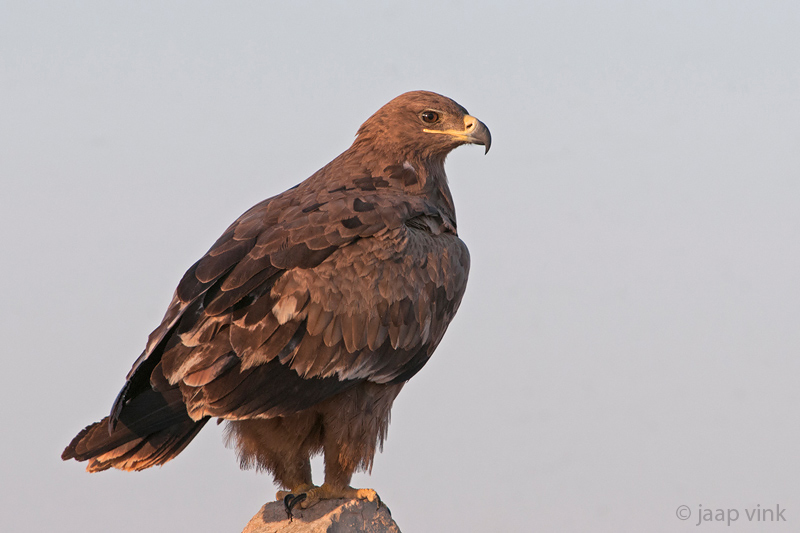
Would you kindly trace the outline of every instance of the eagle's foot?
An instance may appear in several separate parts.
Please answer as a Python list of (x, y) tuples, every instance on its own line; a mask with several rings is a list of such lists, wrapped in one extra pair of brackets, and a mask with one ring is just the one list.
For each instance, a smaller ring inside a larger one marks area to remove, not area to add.
[(296, 487), (291, 491), (278, 491), (276, 494), (276, 499), (283, 501), (287, 518), (292, 522), (293, 516), (292, 511), (296, 505), (306, 499), (306, 495), (307, 491), (311, 491), (320, 488), (312, 484), (304, 484)]
[(313, 488), (305, 492), (305, 498), (301, 500), (297, 500), (292, 506), (299, 504), (300, 508), (308, 508), (322, 500), (335, 499), (355, 499), (366, 500), (370, 502), (376, 502), (379, 508), (381, 505), (381, 501), (376, 491), (372, 489), (357, 489), (349, 486), (341, 487), (336, 487), (324, 482), (322, 486)]

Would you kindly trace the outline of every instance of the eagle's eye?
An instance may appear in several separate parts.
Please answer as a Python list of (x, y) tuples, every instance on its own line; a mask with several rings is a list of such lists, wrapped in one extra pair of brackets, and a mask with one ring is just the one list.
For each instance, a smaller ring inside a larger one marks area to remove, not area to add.
[(428, 110), (421, 113), (420, 117), (424, 123), (432, 124), (438, 121), (440, 117), (438, 113), (434, 111)]

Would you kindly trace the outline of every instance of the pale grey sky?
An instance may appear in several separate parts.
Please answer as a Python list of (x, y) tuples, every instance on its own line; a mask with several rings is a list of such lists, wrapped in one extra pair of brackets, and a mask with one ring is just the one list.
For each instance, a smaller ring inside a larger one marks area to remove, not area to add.
[[(358, 126), (381, 105), (406, 90), (427, 89), (451, 96), (492, 129), (492, 152), (466, 146), (451, 154), (447, 168), (458, 211), (460, 234), (470, 247), (473, 265), (465, 301), (435, 356), (397, 398), (385, 452), (376, 458), (373, 476), (357, 475), (353, 484), (377, 489), (404, 531), (528, 531), (671, 532), (694, 530), (699, 506), (741, 511), (731, 531), (796, 531), (800, 524), (800, 386), (800, 149), (800, 4), (792, 1), (550, 2), (2, 2), (0, 6), (0, 287), (4, 368), (0, 380), (4, 418), (0, 531), (239, 531), (275, 490), (268, 476), (240, 470), (217, 425), (207, 427), (175, 461), (147, 472), (86, 474), (78, 463), (61, 463), (60, 452), (79, 429), (105, 415), (152, 328), (158, 324), (180, 276), (239, 214), (255, 203), (296, 184), (349, 146)], [(743, 512), (756, 506), (787, 509), (780, 524), (750, 524)], [(693, 512), (685, 522), (675, 516), (680, 504)]]

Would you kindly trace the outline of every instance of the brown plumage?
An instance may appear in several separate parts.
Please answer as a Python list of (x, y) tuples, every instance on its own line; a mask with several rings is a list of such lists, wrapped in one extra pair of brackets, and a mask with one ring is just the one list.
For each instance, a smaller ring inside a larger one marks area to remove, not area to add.
[[(266, 468), (283, 487), (316, 498), (375, 495), (348, 488), (353, 471), (369, 467), (386, 434), (392, 403), (402, 387), (427, 362), (455, 314), (465, 290), (469, 266), (468, 249), (457, 236), (455, 211), (444, 170), (445, 156), (464, 142), (490, 146), (489, 130), (454, 101), (435, 93), (419, 91), (403, 94), (385, 105), (361, 126), (352, 147), (299, 185), (254, 206), (233, 223), (181, 280), (162, 323), (152, 332), (142, 355), (135, 362), (109, 416), (78, 433), (61, 457), (87, 462), (90, 473), (107, 469), (139, 470), (174, 459), (211, 417), (228, 420), (228, 436), (235, 445), (243, 467)], [(325, 453), (326, 482), (321, 489), (311, 486), (310, 456)]]

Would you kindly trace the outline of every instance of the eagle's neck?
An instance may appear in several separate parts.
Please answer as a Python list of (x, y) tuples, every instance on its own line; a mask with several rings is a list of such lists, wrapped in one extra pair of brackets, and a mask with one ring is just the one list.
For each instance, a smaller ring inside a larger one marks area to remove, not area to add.
[(342, 186), (346, 189), (364, 187), (375, 191), (374, 187), (388, 187), (397, 191), (401, 191), (415, 203), (421, 200), (427, 205), (434, 208), (455, 228), (456, 218), (454, 204), (444, 167), (446, 154), (438, 155), (414, 153), (401, 153), (397, 151), (379, 151), (376, 146), (369, 149), (362, 143), (356, 142), (353, 146), (307, 180), (308, 186), (330, 189), (333, 176), (340, 176)]
[(438, 210), (442, 218), (455, 229), (456, 225), (455, 208), (444, 167), (445, 156), (423, 157), (418, 154), (388, 156), (384, 161), (393, 161), (393, 163), (381, 169), (374, 169), (373, 172), (382, 172), (392, 186), (400, 188), (409, 196), (423, 200), (428, 205)]
[(424, 194), (439, 210), (444, 217), (448, 218), (454, 228), (457, 226), (455, 208), (447, 177), (444, 168), (444, 164), (445, 156), (429, 159), (422, 163), (422, 167), (427, 175), (423, 186)]

